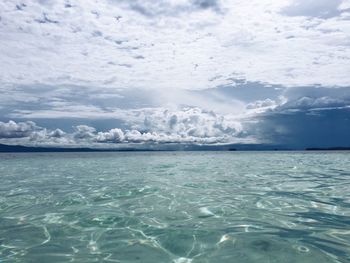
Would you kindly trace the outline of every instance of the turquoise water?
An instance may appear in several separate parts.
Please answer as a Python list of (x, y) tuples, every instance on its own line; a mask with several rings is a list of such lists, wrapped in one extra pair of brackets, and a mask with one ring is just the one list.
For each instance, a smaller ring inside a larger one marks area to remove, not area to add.
[(62, 153), (0, 154), (0, 262), (172, 262), (177, 263), (218, 262), (299, 262), (350, 262), (350, 153), (254, 152), (168, 152), (148, 153)]

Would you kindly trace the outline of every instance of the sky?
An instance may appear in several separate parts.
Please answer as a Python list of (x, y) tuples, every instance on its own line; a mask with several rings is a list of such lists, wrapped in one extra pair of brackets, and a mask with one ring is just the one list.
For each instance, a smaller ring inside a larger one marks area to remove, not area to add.
[(229, 145), (233, 144), (280, 145), (291, 148), (350, 146), (350, 0), (86, 0), (1, 0), (0, 5), (0, 143), (13, 145), (114, 148), (127, 147), (160, 148), (171, 145)]

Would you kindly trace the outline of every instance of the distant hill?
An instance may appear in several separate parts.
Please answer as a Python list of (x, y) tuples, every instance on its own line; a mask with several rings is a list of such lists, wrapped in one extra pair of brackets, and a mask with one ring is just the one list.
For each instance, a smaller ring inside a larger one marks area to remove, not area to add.
[(328, 148), (307, 148), (304, 150), (309, 151), (349, 151), (350, 149), (350, 147), (330, 147)]
[(134, 147), (122, 148), (92, 148), (86, 147), (82, 148), (78, 147), (73, 148), (67, 147), (52, 147), (32, 146), (10, 145), (0, 144), (0, 152), (120, 152), (143, 151), (269, 151), (288, 150), (292, 150), (281, 146), (272, 145), (256, 144), (242, 144), (220, 145), (205, 145), (183, 144), (177, 144), (151, 145), (147, 146), (143, 145), (138, 146), (138, 148)]
[[(159, 145), (155, 147), (145, 148), (134, 148), (130, 147), (126, 148), (116, 148), (112, 149), (108, 148), (90, 148), (86, 147), (82, 148), (77, 147), (73, 148), (63, 147), (38, 147), (32, 146), (10, 145), (0, 144), (0, 153), (23, 152), (123, 152), (146, 151), (284, 151), (303, 150), (301, 149), (292, 149), (278, 145), (250, 144), (215, 145)], [(343, 151), (350, 150), (350, 147), (341, 147), (319, 148), (314, 147), (303, 149), (309, 151)]]
[(123, 152), (146, 151), (236, 151), (236, 149), (231, 146), (223, 145), (179, 145), (181, 144), (175, 145), (165, 145), (154, 147), (144, 148), (146, 147), (140, 148), (134, 148), (130, 147), (126, 148), (90, 148), (86, 147), (82, 148), (77, 147), (73, 148), (63, 147), (42, 147), (14, 145), (10, 145), (0, 144), (0, 152), (9, 152), (7, 153), (14, 152)]
[[(48, 147), (34, 147), (15, 145), (10, 145), (0, 144), (0, 152), (6, 152), (10, 153), (11, 152), (106, 152), (127, 151), (139, 151), (141, 150), (131, 148), (113, 149), (105, 149), (85, 148), (68, 148)], [(145, 151), (150, 151), (148, 150), (142, 150)]]

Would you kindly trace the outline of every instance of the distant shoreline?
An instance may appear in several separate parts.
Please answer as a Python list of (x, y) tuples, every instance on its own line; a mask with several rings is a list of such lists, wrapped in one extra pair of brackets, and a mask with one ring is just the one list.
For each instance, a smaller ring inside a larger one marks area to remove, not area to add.
[(42, 147), (15, 145), (10, 145), (0, 144), (0, 153), (6, 153), (37, 152), (41, 153), (46, 152), (152, 152), (175, 151), (350, 151), (350, 147), (331, 147), (327, 148), (319, 147), (321, 148), (314, 147), (302, 149), (277, 148), (270, 146), (271, 147), (263, 146), (251, 146), (243, 145), (239, 147), (235, 148), (227, 146), (193, 146), (186, 148), (182, 147), (174, 148), (159, 149), (135, 148), (121, 148), (117, 149), (115, 148), (111, 149), (105, 148), (97, 148), (81, 147), (83, 148), (76, 147), (72, 148), (62, 147), (63, 148), (55, 147)]
[(350, 149), (350, 147), (330, 147), (328, 148), (307, 148), (304, 150), (309, 151), (349, 151)]

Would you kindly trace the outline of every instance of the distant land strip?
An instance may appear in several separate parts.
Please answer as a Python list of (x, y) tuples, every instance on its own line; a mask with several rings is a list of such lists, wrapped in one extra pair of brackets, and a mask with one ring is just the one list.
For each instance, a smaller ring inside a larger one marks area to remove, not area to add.
[(221, 145), (217, 146), (199, 145), (174, 145), (170, 147), (158, 148), (135, 148), (131, 147), (119, 148), (100, 148), (78, 147), (71, 148), (69, 147), (54, 147), (32, 146), (12, 145), (0, 144), (0, 153), (32, 152), (125, 152), (164, 151), (350, 151), (350, 147), (333, 147), (323, 148), (313, 147), (302, 149), (293, 149), (280, 146), (254, 145)]
[(350, 149), (350, 147), (330, 147), (328, 148), (307, 148), (304, 150), (309, 151), (349, 151)]

